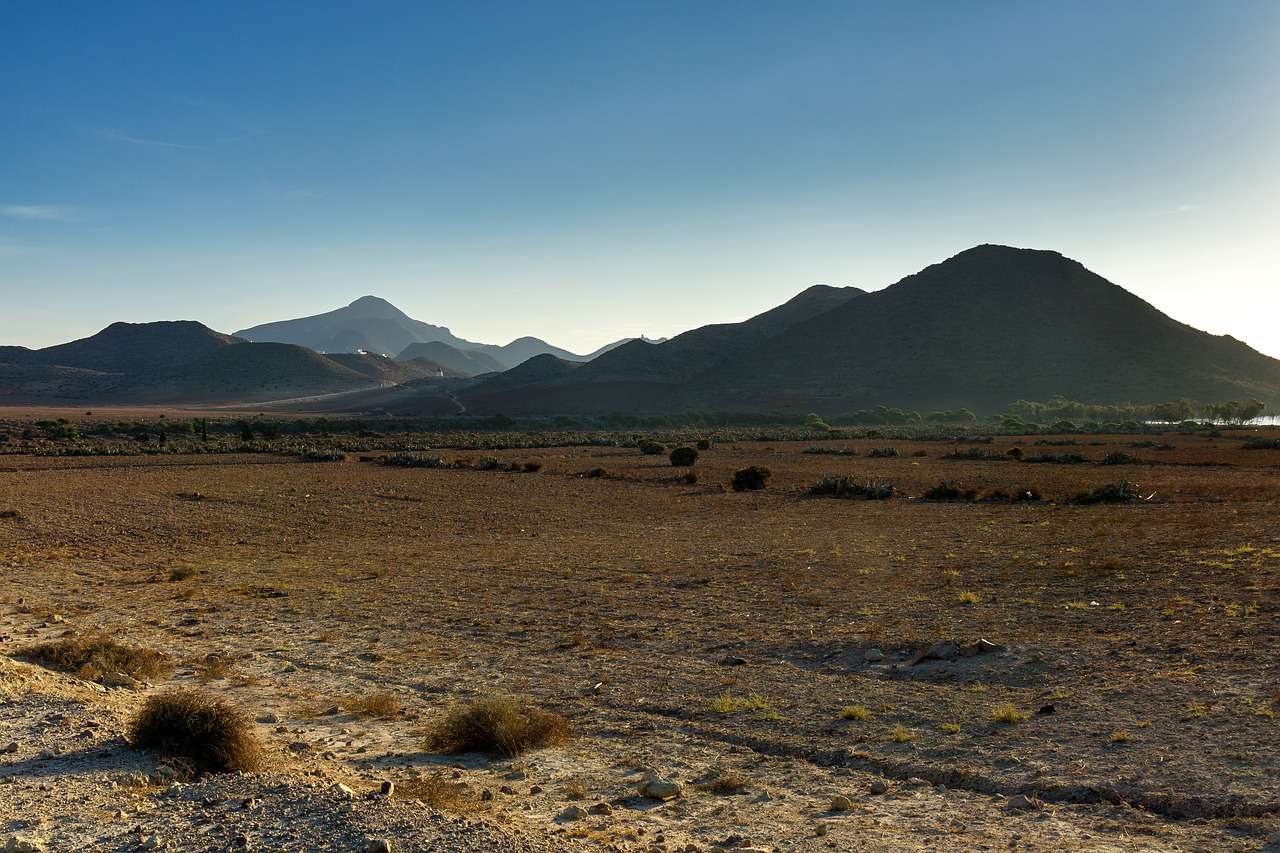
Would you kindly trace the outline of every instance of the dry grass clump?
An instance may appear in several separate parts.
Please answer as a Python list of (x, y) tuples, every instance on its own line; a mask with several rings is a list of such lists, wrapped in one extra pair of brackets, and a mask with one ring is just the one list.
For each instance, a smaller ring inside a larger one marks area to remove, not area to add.
[(415, 799), (430, 807), (442, 812), (458, 814), (476, 811), (481, 803), (465, 785), (455, 780), (446, 778), (443, 772), (438, 772), (430, 776), (417, 776), (396, 783), (395, 796), (402, 799)]
[(725, 771), (720, 773), (714, 778), (696, 785), (699, 790), (716, 795), (731, 795), (741, 793), (748, 785), (750, 781), (748, 777), (733, 771)]
[(402, 707), (394, 695), (388, 692), (381, 692), (358, 697), (351, 697), (344, 699), (341, 703), (351, 714), (363, 718), (389, 719), (398, 716), (402, 712)]
[(169, 656), (159, 650), (121, 645), (101, 631), (89, 631), (82, 635), (67, 637), (54, 641), (28, 646), (19, 650), (18, 654), (36, 661), (50, 668), (76, 673), (87, 680), (95, 680), (110, 672), (120, 672), (138, 680), (148, 680), (167, 676), (172, 671)]
[(510, 697), (488, 697), (453, 709), (426, 737), (426, 748), (439, 752), (478, 752), (491, 755), (516, 756), (528, 750), (563, 744), (572, 738), (571, 725), (565, 717), (538, 708)]
[(126, 738), (135, 747), (154, 750), (192, 776), (208, 773), (257, 770), (263, 766), (263, 750), (254, 733), (251, 720), (234, 707), (220, 700), (195, 691), (174, 691), (150, 697), (130, 723)]
[(1020, 723), (1026, 720), (1030, 717), (1030, 713), (1018, 710), (1016, 706), (1011, 703), (1006, 703), (995, 708), (991, 713), (991, 718), (995, 723), (1010, 724), (1015, 724)]

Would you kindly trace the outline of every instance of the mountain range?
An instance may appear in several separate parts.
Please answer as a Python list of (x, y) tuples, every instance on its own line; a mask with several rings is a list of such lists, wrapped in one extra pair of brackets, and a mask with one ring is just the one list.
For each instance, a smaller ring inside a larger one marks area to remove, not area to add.
[(961, 407), (992, 413), (1019, 399), (1044, 400), (1056, 394), (1090, 403), (1157, 403), (1185, 397), (1206, 401), (1258, 398), (1274, 409), (1280, 402), (1280, 363), (1227, 336), (1214, 336), (1173, 320), (1139, 298), (1055, 252), (983, 244), (876, 291), (818, 285), (745, 322), (702, 326), (665, 341), (630, 340), (581, 357), (529, 337), (501, 346), (475, 344), (453, 336), (448, 329), (412, 319), (384, 300), (369, 295), (333, 312), (222, 334), (190, 320), (143, 324), (117, 323), (89, 338), (38, 350), (0, 346), (0, 403), (46, 404), (165, 403), (254, 403), (309, 398), (293, 405), (306, 410), (542, 414), (702, 410), (842, 413), (883, 404), (923, 412)]
[[(548, 354), (570, 361), (586, 361), (627, 341), (619, 341), (587, 355), (578, 355), (533, 337), (521, 337), (505, 345), (474, 343), (453, 335), (448, 328), (415, 320), (387, 301), (375, 296), (365, 296), (344, 307), (318, 315), (269, 323), (236, 332), (235, 336), (250, 341), (298, 344), (324, 354), (370, 352), (406, 360), (426, 355), (458, 370), (473, 374), (508, 369), (537, 355)], [(427, 349), (413, 347), (420, 344), (435, 344)]]

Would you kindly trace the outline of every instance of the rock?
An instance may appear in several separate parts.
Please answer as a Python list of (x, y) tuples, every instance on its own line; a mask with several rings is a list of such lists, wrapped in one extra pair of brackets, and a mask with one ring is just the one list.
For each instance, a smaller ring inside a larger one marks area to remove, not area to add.
[(349, 799), (355, 797), (356, 793), (352, 788), (342, 783), (338, 783), (333, 786), (332, 790), (333, 790), (342, 796)]
[(263, 724), (277, 724), (281, 722), (281, 718), (276, 714), (266, 714), (257, 718), (256, 721)]
[(1011, 797), (1006, 805), (1007, 810), (1033, 810), (1039, 808), (1039, 802), (1033, 798), (1020, 794)]
[(395, 787), (394, 782), (389, 780), (382, 782), (380, 789), (381, 794), (389, 797), (394, 794)]
[(959, 648), (953, 640), (944, 639), (936, 642), (926, 650), (918, 654), (907, 664), (913, 666), (929, 660), (952, 661), (956, 660), (959, 654)]
[(538, 785), (534, 785), (530, 787), (529, 792), (530, 795), (537, 795), (543, 793), (544, 789)]
[(37, 755), (37, 760), (50, 760), (56, 757), (57, 753), (55, 750), (48, 748), (43, 748)]
[(884, 653), (878, 648), (868, 648), (864, 654), (864, 660), (867, 662), (878, 662), (884, 660)]
[(984, 639), (979, 639), (974, 643), (964, 648), (960, 653), (966, 657), (970, 657), (1004, 651), (1005, 647), (991, 642)]
[(41, 842), (30, 838), (15, 835), (8, 838), (4, 847), (5, 853), (41, 853), (45, 848)]
[(843, 795), (836, 795), (831, 799), (828, 810), (832, 812), (842, 812), (851, 810), (854, 806), (853, 802), (847, 797)]
[(341, 708), (337, 705), (332, 705), (323, 711), (320, 715), (327, 716), (333, 716), (337, 715), (341, 713)]
[(819, 822), (814, 826), (814, 832), (816, 836), (823, 837), (827, 835), (829, 830), (827, 824)]
[(1052, 714), (1056, 712), (1056, 706), (1052, 703), (1046, 703), (1040, 707), (1037, 711), (1038, 714)]
[(613, 808), (610, 803), (602, 801), (590, 807), (589, 811), (592, 814), (609, 816), (613, 814)]
[(1267, 836), (1267, 844), (1280, 846), (1280, 830), (1272, 832)]
[(103, 674), (101, 678), (102, 684), (111, 687), (125, 687), (136, 690), (142, 687), (142, 682), (124, 673), (116, 671), (110, 671)]
[(669, 800), (682, 796), (684, 784), (675, 780), (660, 778), (644, 780), (638, 787), (638, 792), (641, 796), (661, 800)]
[(20, 746), (17, 741), (13, 741), (4, 748), (3, 752), (10, 754), (19, 752)]
[(391, 853), (392, 848), (390, 840), (385, 839), (371, 839), (366, 844), (364, 849), (366, 853)]
[(558, 814), (556, 819), (565, 822), (584, 820), (588, 815), (588, 811), (577, 805), (571, 805)]
[(139, 845), (140, 849), (158, 849), (163, 848), (167, 845), (161, 836), (153, 834), (142, 841)]
[(883, 779), (878, 778), (871, 781), (869, 788), (870, 792), (877, 795), (886, 793), (889, 787), (887, 781)]
[(508, 785), (504, 785), (499, 787), (499, 793), (509, 796), (514, 796), (519, 792), (513, 787)]
[(742, 657), (730, 654), (725, 656), (722, 662), (722, 665), (729, 666), (741, 666), (747, 664), (747, 660)]

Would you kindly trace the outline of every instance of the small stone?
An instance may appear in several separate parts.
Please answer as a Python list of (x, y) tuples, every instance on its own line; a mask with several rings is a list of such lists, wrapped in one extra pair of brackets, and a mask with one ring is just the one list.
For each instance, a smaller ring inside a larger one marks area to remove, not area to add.
[(337, 705), (332, 705), (323, 711), (321, 715), (328, 716), (332, 716), (337, 715), (341, 713), (341, 708)]
[(492, 791), (488, 789), (484, 789), (481, 793), (480, 797), (481, 801), (485, 801), (486, 802), (494, 800), (494, 795)]
[(1272, 832), (1267, 836), (1267, 844), (1274, 845), (1280, 846), (1280, 830)]
[(864, 654), (864, 660), (867, 662), (878, 662), (884, 660), (884, 653), (878, 648), (868, 648)]
[(389, 840), (385, 839), (370, 839), (365, 846), (365, 853), (391, 853), (392, 848)]
[(504, 785), (499, 788), (499, 793), (509, 796), (514, 796), (519, 792), (513, 787), (508, 785)]
[(1022, 794), (1011, 797), (1005, 807), (1010, 810), (1033, 810), (1039, 808), (1039, 803), (1035, 799)]
[(17, 741), (13, 741), (4, 748), (3, 752), (10, 754), (19, 752), (20, 746)]
[(560, 812), (556, 819), (563, 822), (577, 821), (585, 819), (588, 815), (588, 811), (577, 805), (572, 805)]
[(43, 844), (36, 840), (15, 835), (8, 838), (4, 850), (8, 853), (41, 853), (44, 849)]
[(1039, 714), (1052, 714), (1056, 712), (1056, 706), (1052, 703), (1046, 703), (1039, 708), (1037, 712)]
[(828, 810), (832, 812), (842, 812), (851, 810), (854, 806), (853, 802), (847, 796), (841, 795), (836, 795), (831, 799)]
[(243, 834), (238, 834), (233, 839), (232, 843), (233, 847), (241, 849), (248, 849), (249, 845), (249, 839), (247, 835)]
[(888, 784), (886, 780), (878, 778), (871, 781), (869, 788), (870, 792), (877, 795), (886, 793), (888, 789)]
[(281, 718), (276, 714), (267, 714), (258, 717), (256, 721), (263, 724), (277, 724), (281, 722)]
[(830, 827), (825, 823), (820, 822), (815, 825), (814, 829), (815, 835), (822, 837), (827, 836)]
[(142, 682), (124, 673), (116, 671), (110, 671), (103, 674), (100, 681), (105, 685), (111, 687), (125, 687), (136, 690), (142, 687)]
[(164, 840), (161, 836), (153, 834), (147, 838), (139, 845), (141, 849), (157, 849), (164, 848), (166, 845)]
[(639, 785), (638, 792), (641, 796), (661, 800), (669, 800), (682, 796), (684, 784), (676, 780), (660, 778), (646, 780)]
[(332, 790), (333, 790), (342, 796), (349, 799), (354, 797), (357, 793), (352, 788), (342, 783), (338, 783), (333, 786)]
[(926, 650), (920, 653), (910, 661), (909, 665), (914, 666), (928, 660), (955, 661), (959, 654), (959, 649), (955, 641), (944, 639), (936, 642)]
[(56, 757), (57, 753), (52, 749), (48, 748), (43, 748), (37, 755), (37, 760), (50, 760)]
[(538, 785), (534, 785), (530, 787), (529, 792), (530, 795), (537, 795), (543, 793), (544, 789)]
[(590, 807), (589, 811), (592, 814), (609, 816), (613, 814), (613, 808), (610, 803), (602, 801)]
[(517, 768), (506, 774), (505, 778), (510, 780), (521, 781), (527, 779), (528, 775), (526, 771), (521, 768)]
[(747, 660), (742, 657), (730, 654), (725, 657), (722, 662), (722, 665), (729, 666), (741, 666), (747, 664)]
[(380, 792), (382, 795), (390, 797), (394, 794), (395, 787), (394, 782), (388, 780), (382, 782)]

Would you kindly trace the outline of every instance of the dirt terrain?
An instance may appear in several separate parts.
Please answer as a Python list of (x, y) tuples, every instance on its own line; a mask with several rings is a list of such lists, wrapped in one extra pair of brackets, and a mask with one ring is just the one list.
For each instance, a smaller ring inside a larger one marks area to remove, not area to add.
[[(61, 849), (357, 849), (383, 840), (391, 850), (1089, 850), (1280, 850), (1280, 525), (1280, 450), (1242, 450), (1243, 435), (1063, 436), (1072, 446), (1009, 438), (978, 446), (882, 440), (718, 444), (700, 455), (691, 484), (665, 458), (615, 446), (491, 452), (505, 463), (541, 462), (540, 471), (396, 468), (352, 452), (344, 462), (310, 463), (283, 455), (0, 457), (0, 751), (0, 830), (0, 841)], [(270, 772), (173, 783), (151, 754), (129, 748), (121, 734), (149, 693), (190, 686), (224, 697), (253, 716), (273, 757)], [(574, 741), (512, 759), (430, 753), (421, 736), (455, 703), (494, 694), (522, 697), (572, 720)], [(178, 660), (174, 676), (134, 687), (105, 687), (16, 657), (23, 646), (97, 628)], [(897, 489), (886, 501), (810, 496), (815, 480), (844, 475)], [(1041, 500), (924, 501), (919, 497), (942, 481)], [(470, 794), (443, 814), (421, 803), (414, 785), (439, 775)], [(1083, 505), (1070, 498), (1127, 479), (1148, 500)], [(751, 464), (774, 471), (763, 491), (729, 490), (734, 471)], [(650, 776), (683, 782), (682, 796), (662, 801), (636, 793)], [(1032, 464), (1006, 455), (1015, 445), (1023, 454), (1079, 452), (1086, 464)], [(1097, 465), (1115, 451), (1139, 461)], [(480, 454), (440, 449), (448, 462)]]

